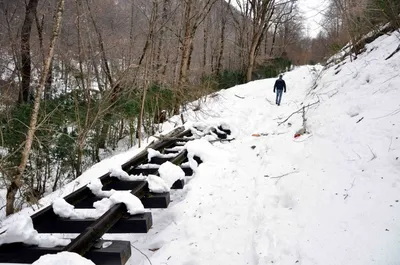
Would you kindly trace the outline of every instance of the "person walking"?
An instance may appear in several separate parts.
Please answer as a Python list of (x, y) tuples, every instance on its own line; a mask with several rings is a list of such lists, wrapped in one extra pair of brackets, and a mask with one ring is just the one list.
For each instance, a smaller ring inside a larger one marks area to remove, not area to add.
[(276, 103), (279, 107), (280, 105), (283, 91), (285, 94), (286, 92), (286, 84), (284, 80), (282, 79), (283, 77), (282, 73), (280, 76), (279, 74), (279, 79), (276, 80), (273, 91), (275, 93), (276, 91)]

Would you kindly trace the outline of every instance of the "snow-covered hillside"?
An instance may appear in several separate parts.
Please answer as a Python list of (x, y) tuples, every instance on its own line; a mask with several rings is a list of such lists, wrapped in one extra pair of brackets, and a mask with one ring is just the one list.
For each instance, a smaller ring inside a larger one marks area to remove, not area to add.
[[(233, 131), (234, 141), (210, 143), (200, 140), (192, 141), (187, 147), (198, 152), (200, 145), (202, 151), (199, 155), (205, 163), (200, 165), (183, 190), (171, 192), (172, 203), (167, 209), (153, 210), (153, 227), (147, 234), (105, 235), (104, 239), (123, 239), (132, 241), (132, 256), (128, 264), (163, 264), (178, 265), (242, 264), (366, 265), (396, 265), (400, 263), (400, 52), (385, 60), (400, 44), (400, 33), (380, 37), (366, 46), (367, 50), (352, 62), (348, 58), (325, 69), (319, 66), (300, 67), (283, 75), (288, 87), (280, 107), (274, 104), (273, 79), (252, 82), (223, 91), (207, 98), (200, 111), (190, 111), (185, 114), (189, 122), (187, 126), (195, 122), (228, 124)], [(110, 164), (123, 163), (136, 149), (96, 165), (88, 172), (69, 187), (89, 181), (90, 177), (107, 170)], [(306, 110), (306, 128), (309, 133), (297, 138), (293, 137), (303, 125), (302, 112), (295, 114), (285, 123), (281, 123), (294, 112), (311, 104)], [(169, 124), (165, 124), (166, 129), (179, 120), (178, 116)], [(57, 197), (53, 194), (44, 201)]]

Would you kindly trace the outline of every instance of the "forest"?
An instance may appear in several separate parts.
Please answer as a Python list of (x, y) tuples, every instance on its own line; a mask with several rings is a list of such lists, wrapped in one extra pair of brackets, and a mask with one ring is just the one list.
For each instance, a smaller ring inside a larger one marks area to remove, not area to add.
[(6, 191), (6, 200), (0, 204), (9, 215), (28, 205), (33, 205), (48, 192), (56, 190), (80, 175), (88, 168), (110, 155), (123, 142), (127, 148), (143, 144), (145, 138), (159, 132), (161, 123), (174, 115), (178, 115), (188, 109), (200, 111), (205, 95), (254, 80), (274, 77), (299, 65), (312, 64), (324, 64), (329, 57), (349, 44), (354, 60), (368, 41), (365, 35), (385, 34), (380, 28), (388, 22), (393, 30), (400, 28), (400, 4), (398, 0), (331, 0), (323, 13), (320, 33), (314, 37), (309, 36), (304, 25), (305, 16), (300, 10), (302, 2), (298, 0), (55, 0), (0, 0), (0, 189)]

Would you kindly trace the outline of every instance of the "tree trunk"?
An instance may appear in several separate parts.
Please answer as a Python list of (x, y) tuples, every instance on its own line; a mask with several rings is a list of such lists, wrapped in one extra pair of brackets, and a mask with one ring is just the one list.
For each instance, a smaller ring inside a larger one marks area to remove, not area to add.
[(272, 56), (273, 56), (273, 52), (275, 47), (276, 37), (278, 25), (278, 23), (276, 23), (274, 29), (272, 41), (271, 47), (269, 55)]
[(52, 36), (50, 42), (49, 50), (45, 62), (36, 91), (34, 103), (29, 126), (23, 151), (22, 150), (21, 160), (19, 165), (13, 173), (13, 177), (11, 182), (7, 190), (6, 215), (13, 214), (15, 210), (14, 205), (16, 194), (21, 186), (22, 184), (22, 177), (26, 168), (30, 153), (33, 141), (34, 135), (36, 131), (37, 122), (42, 94), (45, 86), (47, 75), (49, 71), (51, 62), (53, 57), (55, 46), (60, 30), (61, 21), (64, 8), (64, 0), (59, 0), (55, 17), (55, 20), (52, 32)]
[(98, 38), (98, 42), (99, 44), (101, 57), (103, 64), (103, 69), (109, 82), (111, 89), (115, 89), (114, 84), (112, 77), (111, 72), (106, 54), (105, 50), (104, 43), (101, 33), (98, 27), (91, 11), (90, 5), (88, 1), (89, 0), (86, 0), (87, 6), (91, 20)]
[(44, 93), (44, 99), (47, 100), (51, 99), (51, 90), (53, 79), (53, 69), (52, 71), (53, 65), (53, 58), (50, 63), (50, 65), (46, 80), (45, 84)]
[[(221, 28), (219, 45), (218, 50), (219, 51), (217, 57), (216, 67), (215, 72), (218, 77), (219, 77), (222, 66), (222, 59), (224, 51), (225, 38), (226, 20), (227, 20), (226, 15), (224, 11), (226, 10), (222, 9)], [(230, 0), (229, 0), (228, 4), (230, 4)]]
[(159, 32), (158, 42), (157, 46), (156, 57), (156, 63), (157, 61), (156, 68), (156, 75), (155, 77), (157, 81), (161, 81), (166, 79), (164, 78), (160, 78), (160, 74), (163, 76), (165, 74), (166, 66), (168, 62), (168, 58), (169, 56), (167, 53), (167, 59), (166, 57), (167, 62), (163, 65), (161, 62), (161, 54), (164, 46), (163, 44), (165, 33), (165, 26), (167, 22), (168, 18), (168, 13), (170, 4), (170, 0), (164, 0), (163, 2), (163, 6), (161, 22), (162, 25)]
[(202, 74), (204, 75), (206, 71), (207, 59), (207, 49), (208, 45), (209, 33), (210, 20), (208, 20), (206, 25), (204, 26), (203, 35), (203, 50), (202, 67)]
[[(93, 16), (88, 0), (86, 0), (87, 7), (89, 12), (90, 18), (96, 33), (100, 50), (101, 59), (103, 63), (103, 70), (110, 85), (111, 90), (110, 99), (110, 103), (111, 107), (117, 100), (117, 95), (119, 91), (119, 84), (114, 85), (114, 83), (105, 50), (104, 43), (101, 33)], [(110, 112), (106, 113), (104, 118), (102, 127), (98, 142), (98, 148), (105, 148), (109, 129), (112, 116)]]
[(178, 89), (174, 105), (174, 114), (179, 114), (180, 105), (183, 101), (183, 93), (186, 85), (188, 72), (190, 64), (192, 49), (193, 51), (193, 40), (198, 27), (202, 23), (209, 13), (216, 0), (200, 1), (198, 3), (203, 3), (204, 5), (201, 9), (197, 9), (193, 4), (197, 1), (189, 0), (185, 0), (184, 3), (185, 9), (184, 7), (183, 26), (184, 30), (183, 31), (181, 58), (178, 80)]
[(246, 74), (246, 78), (247, 82), (250, 82), (252, 79), (252, 75), (254, 67), (256, 52), (257, 47), (256, 46), (253, 42), (250, 48), (248, 62), (248, 66)]
[[(141, 56), (139, 60), (139, 65), (141, 65), (150, 46), (151, 48), (151, 54), (154, 47), (154, 35), (156, 23), (158, 19), (158, 2), (155, 0), (153, 0), (152, 5), (152, 10), (149, 27), (149, 32), (147, 36), (146, 42)], [(140, 113), (138, 118), (137, 131), (137, 136), (139, 143), (139, 147), (141, 146), (142, 136), (142, 128), (144, 113), (146, 99), (147, 91), (149, 85), (147, 79), (148, 65), (152, 63), (150, 57), (146, 62), (144, 73), (144, 83), (145, 83), (142, 96), (141, 103)], [(150, 63), (148, 62), (150, 59)]]
[(27, 6), (26, 5), (25, 17), (21, 31), (21, 75), (22, 79), (18, 102), (21, 103), (25, 103), (29, 101), (29, 97), (31, 77), (31, 67), (30, 44), (30, 39), (32, 26), (39, 0), (30, 0)]
[(193, 40), (193, 36), (191, 34), (191, 23), (190, 19), (192, 11), (192, 0), (188, 0), (190, 1), (185, 2), (184, 25), (183, 24), (184, 29), (182, 45), (181, 50), (182, 50), (181, 54), (181, 58), (179, 70), (178, 81), (178, 89), (175, 101), (174, 108), (174, 115), (179, 114), (180, 110), (180, 106), (182, 102), (183, 88), (186, 83), (187, 73), (189, 65), (189, 61), (191, 45)]

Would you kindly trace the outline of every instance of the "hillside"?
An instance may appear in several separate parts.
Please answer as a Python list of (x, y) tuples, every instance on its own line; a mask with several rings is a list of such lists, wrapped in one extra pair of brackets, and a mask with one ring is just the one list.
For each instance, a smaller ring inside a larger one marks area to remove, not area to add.
[[(127, 264), (180, 264), (184, 265), (205, 264), (250, 264), (383, 265), (400, 264), (400, 254), (398, 247), (400, 240), (400, 123), (400, 53), (394, 54), (390, 59), (385, 60), (400, 44), (400, 33), (382, 36), (366, 46), (366, 51), (352, 61), (347, 57), (333, 62), (326, 67), (316, 66), (299, 67), (283, 75), (288, 87), (279, 107), (274, 104), (273, 86), (275, 79), (255, 81), (228, 89), (209, 96), (198, 111), (188, 111), (184, 115), (189, 121), (186, 126), (225, 123), (232, 129), (235, 141), (210, 144), (202, 140), (197, 140), (187, 147), (204, 161), (195, 171), (183, 190), (171, 193), (172, 204), (167, 209), (153, 211), (154, 226), (149, 233), (141, 235), (105, 235), (105, 239), (126, 239), (132, 241), (132, 256)], [(104, 173), (113, 165), (122, 163), (140, 149), (135, 148), (97, 164), (63, 189), (44, 198), (41, 202), (45, 204), (90, 181), (91, 177)], [(303, 127), (302, 106), (304, 105), (307, 133), (295, 138), (295, 134)], [(180, 117), (175, 117), (162, 126), (168, 131), (180, 121)], [(5, 221), (6, 225), (17, 218), (18, 214)], [(31, 213), (33, 209), (24, 209), (23, 213)], [(147, 257), (137, 251), (142, 251)]]

